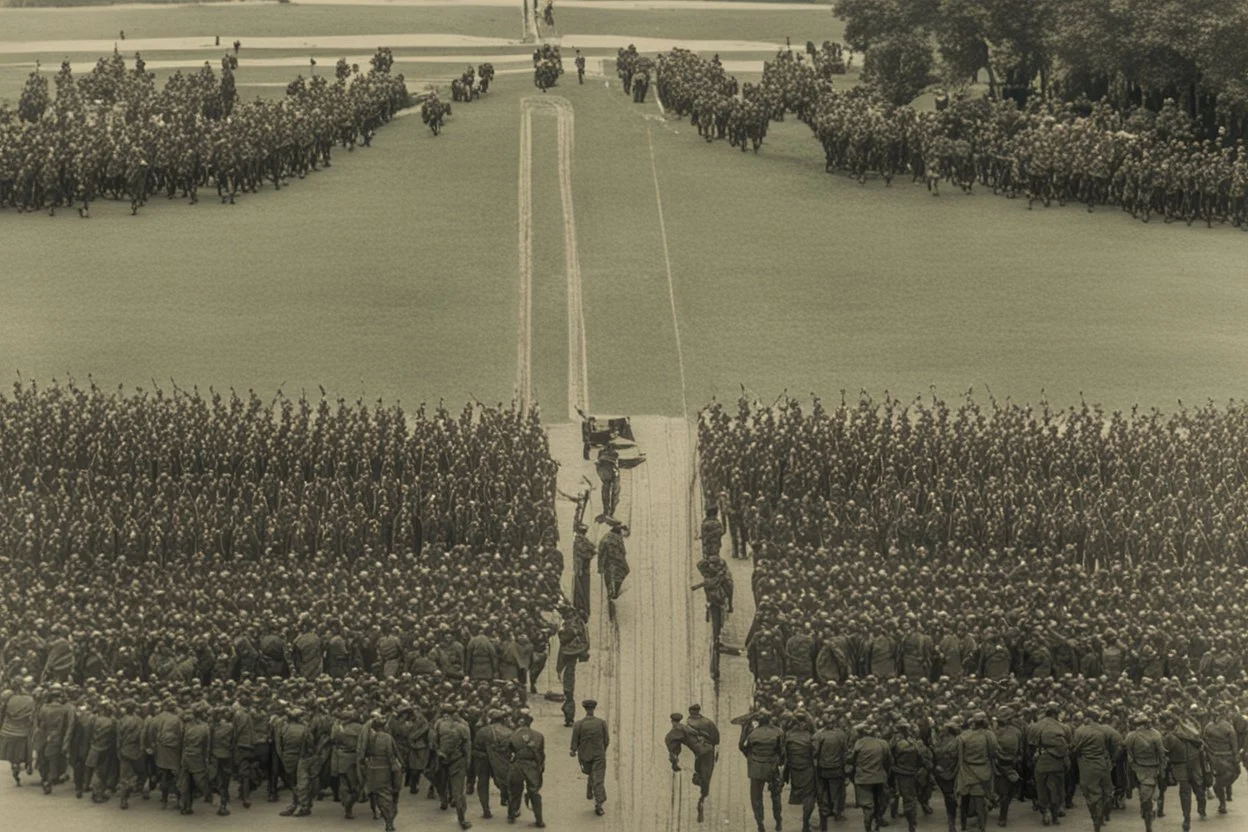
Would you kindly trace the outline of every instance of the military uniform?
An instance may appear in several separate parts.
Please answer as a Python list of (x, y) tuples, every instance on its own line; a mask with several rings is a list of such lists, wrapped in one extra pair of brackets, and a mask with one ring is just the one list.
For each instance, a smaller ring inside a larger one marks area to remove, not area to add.
[(778, 825), (781, 820), (781, 793), (782, 789), (781, 768), (784, 764), (785, 742), (784, 731), (769, 723), (752, 727), (747, 722), (739, 746), (747, 761), (747, 771), (750, 782), (750, 797), (753, 814), (760, 831), (764, 828), (763, 792), (765, 787), (770, 791), (773, 816)]
[(564, 698), (562, 709), (566, 726), (571, 726), (576, 712), (575, 697), (576, 667), (578, 663), (585, 660), (589, 653), (589, 642), (583, 619), (578, 616), (566, 614), (559, 631), (559, 651), (556, 663), (556, 673), (560, 676)]
[(1229, 720), (1218, 718), (1204, 727), (1203, 736), (1213, 775), (1213, 790), (1219, 801), (1219, 814), (1226, 814), (1227, 793), (1239, 775), (1239, 754), (1240, 750), (1237, 735)]
[(850, 749), (848, 732), (838, 727), (824, 727), (815, 732), (812, 738), (814, 759), (816, 768), (816, 797), (820, 815), (820, 826), (825, 829), (829, 818), (842, 818), (844, 813), (846, 784), (845, 775), (848, 753)]
[(508, 817), (514, 819), (519, 817), (522, 794), (527, 794), (538, 826), (543, 828), (541, 788), (545, 765), (544, 736), (526, 724), (513, 731), (508, 741), (510, 764), (508, 782), (508, 794), (509, 798)]
[(700, 787), (702, 800), (709, 796), (711, 780), (715, 769), (717, 754), (717, 747), (720, 741), (718, 726), (710, 719), (702, 715), (700, 708), (693, 708), (685, 724), (692, 734), (701, 744), (701, 751), (695, 750), (695, 763), (694, 784)]
[(385, 822), (385, 832), (394, 832), (394, 822), (396, 814), (395, 794), (402, 777), (403, 766), (399, 758), (393, 738), (375, 724), (360, 732), (357, 750), (357, 760), (360, 766), (360, 780), (364, 794), (375, 800), (377, 808)]
[(453, 805), (461, 822), (465, 821), (466, 805), (465, 786), (471, 754), (471, 738), (468, 724), (451, 714), (436, 720), (431, 731), (431, 744), (438, 761), (442, 808)]
[(586, 797), (594, 800), (595, 808), (598, 811), (607, 800), (605, 786), (606, 752), (610, 742), (607, 722), (591, 714), (576, 722), (573, 728), (571, 739), (571, 752), (577, 756), (582, 772), (588, 776)]
[(339, 798), (343, 806), (345, 817), (349, 818), (353, 817), (353, 807), (360, 794), (361, 789), (358, 753), (363, 726), (353, 715), (335, 725), (332, 736), (333, 752), (333, 772), (338, 782)]
[(1192, 796), (1196, 795), (1198, 813), (1201, 818), (1206, 817), (1206, 789), (1208, 785), (1204, 768), (1204, 742), (1199, 732), (1191, 725), (1179, 724), (1164, 733), (1163, 742), (1171, 773), (1178, 788), (1185, 832), (1190, 828)]
[(1124, 746), (1130, 768), (1139, 784), (1139, 797), (1141, 814), (1145, 821), (1146, 830), (1151, 832), (1154, 808), (1153, 803), (1156, 794), (1159, 778), (1166, 767), (1166, 758), (1162, 735), (1141, 720), (1138, 728), (1130, 732), (1124, 739)]
[(929, 772), (932, 766), (931, 751), (919, 740), (910, 736), (898, 736), (892, 740), (890, 750), (893, 760), (892, 772), (896, 791), (902, 802), (903, 812), (908, 824), (909, 832), (914, 832), (918, 817), (919, 789), (919, 778)]
[(1111, 773), (1118, 750), (1109, 733), (1093, 720), (1075, 730), (1072, 742), (1071, 752), (1078, 766), (1079, 784), (1093, 822), (1094, 830), (1099, 830), (1109, 811), (1112, 790)]
[(593, 545), (582, 531), (578, 531), (574, 537), (572, 553), (574, 569), (573, 584), (573, 605), (581, 613), (583, 618), (588, 621), (590, 614), (590, 583), (591, 577), (590, 564), (596, 553)]
[(44, 794), (50, 794), (54, 783), (65, 773), (74, 721), (73, 708), (61, 700), (59, 695), (54, 699), (46, 703), (38, 710), (35, 725), (33, 746), (37, 756), (42, 787)]
[(1057, 821), (1065, 802), (1065, 777), (1068, 766), (1070, 739), (1067, 727), (1051, 716), (1046, 716), (1029, 726), (1027, 740), (1034, 756), (1034, 774), (1038, 803), (1045, 824)]
[(488, 724), (478, 729), (473, 739), (473, 757), (476, 768), (477, 792), (484, 817), (488, 818), (492, 816), (490, 809), (490, 786), (491, 780), (499, 792), (500, 805), (505, 807), (509, 804), (508, 779), (509, 760), (508, 741), (512, 731), (501, 722), (503, 714), (499, 712), (493, 716)]
[(116, 720), (107, 713), (98, 713), (92, 718), (86, 765), (93, 802), (102, 802), (107, 799), (107, 794), (116, 781), (117, 774), (116, 739)]
[(803, 829), (809, 830), (810, 820), (816, 805), (816, 772), (813, 737), (810, 723), (798, 718), (790, 729), (784, 732), (785, 742), (785, 757), (784, 779), (789, 785), (789, 805), (800, 805), (802, 809)]
[(226, 815), (230, 813), (228, 808), (230, 787), (234, 777), (237, 748), (237, 734), (233, 714), (223, 713), (212, 723), (212, 754), (214, 765), (213, 778), (219, 798), (218, 815)]
[(851, 751), (847, 765), (847, 772), (852, 772), (857, 802), (863, 811), (865, 832), (870, 832), (880, 826), (885, 812), (887, 785), (892, 765), (891, 749), (884, 740), (873, 736), (862, 736), (855, 743)]
[(192, 814), (194, 798), (197, 792), (206, 796), (211, 794), (211, 786), (209, 782), (209, 774), (211, 763), (210, 750), (212, 734), (210, 726), (196, 715), (185, 724), (182, 739), (179, 788), (181, 814)]

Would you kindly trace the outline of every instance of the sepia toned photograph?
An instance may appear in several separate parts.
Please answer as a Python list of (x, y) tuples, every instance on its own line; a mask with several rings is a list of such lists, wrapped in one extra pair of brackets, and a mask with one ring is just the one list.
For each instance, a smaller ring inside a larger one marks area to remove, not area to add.
[(1037, 832), (1248, 832), (1248, 370), (1248, 0), (0, 0), (0, 760), (0, 831), (120, 832), (548, 829), (572, 832)]

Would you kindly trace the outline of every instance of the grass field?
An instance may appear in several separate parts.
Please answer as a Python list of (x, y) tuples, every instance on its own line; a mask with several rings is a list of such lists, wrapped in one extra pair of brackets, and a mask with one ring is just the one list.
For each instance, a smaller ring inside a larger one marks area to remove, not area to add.
[[(663, 121), (654, 103), (636, 107), (603, 78), (579, 88), (566, 79), (558, 91), (574, 104), (576, 133), (574, 187), (593, 407), (603, 410), (679, 414), (683, 403), (672, 299), (677, 311), (689, 405), (736, 394), (741, 383), (762, 396), (837, 390), (956, 395), (970, 387), (1017, 399), (1077, 402), (1080, 392), (1113, 408), (1241, 396), (1248, 367), (1248, 289), (1241, 279), (1248, 236), (1232, 230), (1143, 225), (1115, 211), (1044, 210), (985, 194), (931, 196), (909, 183), (860, 185), (822, 172), (822, 153), (803, 125), (778, 123), (758, 157), (700, 141), (681, 121)], [(512, 395), (516, 362), (518, 129), (521, 97), (536, 93), (527, 74), (502, 75), (489, 98), (458, 110), (445, 135), (435, 140), (413, 117), (384, 128), (372, 149), (336, 156), (333, 169), (230, 206), (154, 203), (133, 219), (121, 205), (98, 205), (91, 221), (0, 213), (5, 267), (0, 273), (0, 370), (43, 378), (93, 375), (104, 384), (144, 385), (173, 378), (181, 385), (331, 390), (413, 403), (423, 398), (505, 400)], [(567, 393), (567, 297), (552, 115), (539, 114), (534, 126), (534, 379), (540, 399), (562, 417)], [(360, 31), (431, 31), (441, 25), (490, 31), (475, 18), (398, 25), (404, 15), (498, 13), (498, 8), (262, 7), (161, 9), (143, 17), (149, 37), (208, 33), (216, 26), (198, 13), (238, 15), (256, 30), (285, 36), (341, 29), (344, 12)], [(784, 33), (726, 17), (681, 12), (700, 37), (765, 38)], [(238, 77), (243, 95), (267, 94), (305, 67), (247, 67)], [(459, 55), (399, 64), (410, 78), (448, 76), (463, 63)], [(82, 15), (4, 10), (0, 15), (59, 15), (72, 27), (120, 28), (112, 10)], [(101, 36), (84, 28), (67, 35), (29, 17), (5, 39)], [(601, 27), (641, 33), (651, 12), (607, 22), (613, 11), (600, 13)], [(0, 97), (25, 72), (0, 70)], [(295, 31), (274, 16), (307, 13)], [(795, 42), (837, 35), (794, 30)], [(561, 19), (572, 23), (595, 10), (569, 9)], [(662, 232), (666, 231), (672, 279), (670, 298)], [(655, 171), (666, 226), (660, 226)]]

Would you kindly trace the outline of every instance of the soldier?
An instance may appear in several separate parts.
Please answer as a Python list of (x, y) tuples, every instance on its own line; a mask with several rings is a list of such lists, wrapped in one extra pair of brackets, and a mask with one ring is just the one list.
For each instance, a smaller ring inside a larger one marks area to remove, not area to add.
[(1226, 814), (1228, 797), (1232, 785), (1239, 775), (1239, 759), (1240, 749), (1237, 736), (1229, 717), (1230, 709), (1226, 703), (1220, 703), (1215, 710), (1215, 716), (1204, 728), (1203, 737), (1213, 773), (1213, 791), (1219, 802), (1218, 814)]
[(508, 783), (507, 784), (509, 763), (507, 744), (512, 731), (504, 722), (508, 713), (501, 709), (492, 709), (487, 714), (488, 724), (479, 728), (473, 738), (473, 756), (476, 769), (477, 792), (482, 809), (483, 818), (491, 819), (489, 786), (492, 779), (499, 792), (500, 804), (505, 807), (509, 804)]
[(305, 679), (314, 680), (321, 674), (323, 666), (322, 643), (310, 616), (305, 615), (301, 622), (302, 633), (296, 638), (292, 646), (292, 653), (294, 674)]
[[(251, 808), (250, 794), (253, 784), (259, 783), (262, 770), (257, 745), (264, 748), (265, 771), (269, 760), (268, 752), (267, 731), (262, 732), (257, 729), (257, 723), (253, 713), (251, 697), (245, 690), (238, 694), (235, 705), (230, 715), (233, 725), (234, 754), (233, 771), (237, 777), (239, 798), (244, 808)], [(267, 729), (267, 720), (264, 724)]]
[(1111, 773), (1118, 751), (1110, 735), (1099, 723), (1099, 712), (1094, 708), (1087, 708), (1085, 712), (1085, 723), (1075, 730), (1071, 745), (1072, 758), (1077, 765), (1080, 787), (1093, 822), (1094, 832), (1098, 832), (1107, 817), (1112, 793)]
[(765, 829), (764, 816), (763, 791), (766, 786), (770, 792), (773, 815), (777, 828), (781, 827), (781, 794), (782, 788), (781, 769), (784, 764), (785, 740), (783, 731), (772, 724), (771, 714), (764, 708), (755, 713), (754, 721), (744, 723), (738, 749), (746, 756), (752, 810), (759, 832)]
[(562, 708), (566, 727), (572, 727), (575, 714), (575, 685), (577, 664), (589, 660), (589, 640), (584, 621), (573, 608), (565, 607), (561, 610), (563, 618), (558, 635), (560, 644), (556, 667), (556, 673), (560, 676), (564, 698)]
[(588, 527), (577, 521), (573, 527), (574, 535), (572, 554), (574, 570), (573, 579), (573, 605), (581, 614), (583, 619), (588, 622), (590, 615), (590, 563), (597, 552), (587, 536)]
[(402, 777), (403, 765), (399, 758), (393, 738), (385, 731), (386, 719), (380, 712), (373, 712), (367, 730), (361, 731), (357, 748), (358, 782), (362, 783), (362, 791), (374, 801), (385, 823), (385, 832), (395, 832), (394, 822), (396, 814), (396, 794)]
[(1034, 774), (1038, 803), (1044, 825), (1058, 825), (1065, 801), (1065, 777), (1068, 765), (1070, 736), (1067, 726), (1058, 721), (1060, 706), (1054, 702), (1048, 702), (1044, 708), (1043, 717), (1029, 727), (1026, 733), (1027, 742), (1034, 755)]
[(1151, 720), (1146, 714), (1138, 713), (1131, 720), (1133, 730), (1124, 738), (1124, 746), (1131, 771), (1139, 785), (1140, 811), (1145, 823), (1145, 832), (1151, 832), (1154, 808), (1153, 803), (1159, 779), (1167, 764), (1162, 735), (1151, 726)]
[(997, 726), (994, 732), (999, 748), (999, 754), (995, 762), (994, 788), (999, 809), (998, 826), (1003, 827), (1008, 823), (1009, 809), (1012, 801), (1019, 792), (1024, 741), (1022, 732), (1018, 725), (1012, 708), (1005, 706), (996, 709)]
[(604, 814), (603, 804), (607, 800), (605, 786), (606, 752), (610, 742), (608, 728), (605, 721), (595, 716), (596, 700), (588, 699), (581, 703), (587, 714), (573, 726), (570, 756), (577, 757), (582, 771), (587, 777), (586, 799), (595, 801), (595, 814), (600, 816)]
[(647, 68), (642, 68), (637, 71), (632, 80), (632, 87), (634, 103), (644, 103), (650, 82), (650, 74)]
[(180, 814), (193, 815), (193, 803), (197, 792), (206, 796), (211, 796), (211, 786), (208, 780), (211, 761), (210, 751), (212, 732), (207, 720), (210, 712), (207, 703), (202, 701), (194, 704), (184, 726), (182, 737), (182, 750), (179, 769)]
[(234, 778), (236, 757), (238, 753), (237, 742), (237, 732), (233, 714), (229, 707), (217, 708), (216, 717), (211, 726), (211, 748), (214, 765), (212, 776), (219, 799), (217, 815), (226, 816), (230, 814), (228, 806), (230, 787)]
[(364, 727), (356, 711), (348, 708), (340, 712), (331, 736), (334, 750), (333, 762), (334, 774), (337, 779), (339, 797), (343, 807), (345, 819), (354, 819), (353, 806), (360, 795), (361, 785), (358, 752)]
[(144, 745), (144, 723), (142, 718), (136, 715), (137, 706), (134, 700), (129, 699), (122, 702), (120, 708), (123, 716), (118, 720), (116, 730), (119, 771), (120, 809), (129, 809), (128, 797), (140, 788), (140, 784), (146, 784)]
[(93, 803), (102, 803), (108, 801), (110, 788), (114, 784), (117, 762), (117, 744), (116, 721), (114, 717), (114, 708), (110, 700), (102, 698), (90, 726), (88, 751), (86, 761), (87, 774), (86, 779), (91, 789), (91, 799)]
[(23, 767), (29, 768), (31, 763), (32, 741), (35, 726), (36, 708), (35, 699), (26, 692), (26, 679), (14, 681), (12, 694), (0, 704), (0, 758), (10, 763), (12, 776), (16, 785), (21, 786), (21, 771)]
[(825, 712), (819, 729), (812, 738), (814, 748), (816, 797), (820, 815), (820, 830), (826, 832), (829, 818), (839, 821), (844, 819), (845, 793), (845, 772), (850, 745), (848, 732), (840, 726), (829, 712)]
[(957, 743), (958, 757), (958, 772), (956, 782), (957, 793), (960, 798), (968, 798), (976, 817), (976, 822), (980, 832), (986, 828), (987, 814), (987, 796), (991, 794), (994, 766), (1000, 750), (995, 735), (988, 730), (988, 717), (981, 711), (971, 715), (971, 729), (959, 735)]
[[(285, 817), (293, 816), (302, 811), (300, 792), (307, 789), (307, 785), (302, 782), (304, 773), (301, 769), (305, 748), (314, 749), (314, 737), (304, 721), (304, 711), (300, 708), (290, 708), (284, 723), (279, 726), (275, 748), (285, 774), (286, 785), (291, 789), (291, 804), (278, 814)], [(310, 814), (310, 809), (302, 815)]]
[(609, 530), (600, 540), (598, 550), (599, 561), (598, 566), (600, 572), (604, 575), (608, 598), (614, 600), (618, 598), (624, 581), (631, 571), (627, 561), (624, 539), (629, 533), (629, 527), (608, 517)]
[(540, 792), (545, 765), (544, 736), (532, 728), (533, 717), (526, 708), (520, 711), (520, 726), (513, 731), (508, 741), (509, 759), (508, 795), (510, 800), (508, 808), (508, 821), (513, 822), (519, 817), (522, 794), (526, 795), (535, 817), (535, 825), (539, 828), (546, 827), (542, 817), (542, 800)]
[(857, 739), (850, 753), (846, 768), (847, 776), (852, 777), (858, 804), (863, 810), (865, 832), (872, 832), (884, 825), (884, 815), (887, 802), (887, 784), (891, 774), (892, 762), (891, 751), (887, 742), (880, 738), (875, 727), (866, 723), (861, 723), (854, 728)]
[(1202, 819), (1206, 817), (1206, 789), (1208, 785), (1204, 775), (1203, 757), (1204, 753), (1204, 741), (1198, 729), (1193, 725), (1180, 721), (1174, 714), (1166, 713), (1160, 717), (1164, 728), (1163, 743), (1170, 768), (1170, 773), (1178, 787), (1180, 804), (1183, 818), (1183, 832), (1190, 832), (1191, 822), (1192, 794), (1196, 795), (1198, 814)]
[(945, 806), (948, 832), (955, 832), (956, 828), (959, 802), (957, 794), (956, 782), (959, 764), (958, 751), (958, 738), (962, 727), (955, 721), (949, 721), (942, 726), (933, 748), (933, 773), (936, 784), (941, 791)]
[(599, 453), (596, 462), (596, 471), (601, 481), (601, 501), (604, 517), (613, 517), (620, 497), (619, 466), (619, 456), (615, 448), (608, 443)]
[(160, 712), (155, 715), (147, 726), (146, 747), (155, 758), (155, 773), (157, 777), (161, 794), (161, 809), (167, 808), (170, 793), (176, 791), (181, 775), (181, 763), (183, 740), (183, 724), (176, 713), (176, 703), (170, 696), (162, 700)]
[(576, 50), (575, 65), (578, 79), (578, 83), (583, 85), (585, 73), (585, 59), (582, 55), (579, 49)]
[(443, 716), (434, 723), (431, 732), (431, 746), (437, 758), (441, 788), (441, 807), (444, 811), (450, 805), (454, 805), (461, 828), (466, 830), (472, 826), (466, 819), (466, 798), (465, 793), (466, 779), (471, 758), (471, 739), (469, 726), (460, 716), (458, 708), (448, 702), (442, 706)]
[(710, 784), (718, 757), (717, 747), (721, 741), (718, 728), (714, 721), (703, 715), (700, 704), (689, 705), (686, 725), (692, 736), (701, 746), (701, 751), (691, 748), (695, 755), (694, 784), (700, 787), (700, 794), (698, 806), (699, 818), (703, 816), (703, 805), (710, 792)]
[(74, 720), (73, 708), (66, 703), (63, 689), (58, 683), (52, 685), (46, 700), (37, 711), (33, 746), (37, 756), (43, 794), (51, 794), (53, 786), (65, 772)]
[(494, 644), (491, 640), (489, 632), (487, 628), (470, 638), (465, 650), (465, 669), (467, 677), (474, 680), (490, 680), (499, 678), (498, 657)]
[(901, 800), (909, 832), (915, 832), (918, 814), (919, 792), (919, 778), (929, 773), (932, 767), (931, 753), (927, 746), (912, 736), (912, 726), (904, 720), (894, 726), (895, 734), (890, 746), (893, 762), (892, 772), (895, 789)]
[(789, 805), (800, 805), (802, 809), (802, 832), (811, 832), (810, 822), (816, 805), (816, 791), (815, 786), (816, 774), (813, 737), (813, 722), (805, 711), (797, 710), (784, 731), (785, 748), (784, 753), (785, 764), (783, 779), (790, 787)]
[(337, 620), (331, 620), (328, 626), (330, 636), (325, 645), (325, 671), (332, 679), (344, 678), (350, 670), (351, 664), (351, 654), (342, 630), (341, 622)]
[(718, 506), (714, 503), (709, 503), (706, 508), (706, 516), (702, 523), (699, 537), (702, 546), (703, 558), (719, 557), (722, 546), (722, 538), (724, 534), (724, 529), (718, 517)]

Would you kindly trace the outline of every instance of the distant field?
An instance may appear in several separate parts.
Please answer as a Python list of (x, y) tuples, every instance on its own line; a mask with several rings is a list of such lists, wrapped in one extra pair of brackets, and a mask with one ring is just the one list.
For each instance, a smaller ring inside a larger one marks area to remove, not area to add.
[[(575, 194), (588, 340), (591, 401), (598, 410), (679, 413), (679, 376), (647, 134), (656, 154), (691, 404), (736, 393), (741, 382), (761, 395), (886, 389), (901, 397), (935, 388), (950, 397), (972, 386), (1016, 399), (1077, 401), (1080, 392), (1113, 408), (1242, 396), (1248, 371), (1248, 288), (1240, 278), (1248, 234), (1137, 223), (1114, 211), (1038, 210), (988, 194), (931, 196), (907, 183), (862, 185), (823, 173), (820, 151), (802, 124), (779, 124), (758, 157), (699, 141), (682, 122), (658, 122), (654, 105), (636, 106), (600, 82), (559, 87), (576, 109)], [(338, 155), (333, 170), (232, 206), (155, 203), (134, 219), (119, 206), (101, 206), (93, 219), (1, 214), (7, 267), (0, 274), (0, 371), (47, 377), (93, 373), (104, 383), (146, 384), (173, 376), (181, 384), (297, 389), (322, 383), (338, 392), (415, 401), (427, 397), (507, 399), (514, 381), (516, 308), (516, 187), (519, 97), (534, 92), (527, 77), (504, 78), (486, 101), (458, 109), (446, 135), (433, 140), (417, 119), (405, 118), (381, 132), (374, 149)], [(552, 121), (535, 126), (536, 380), (540, 399), (560, 414), (566, 397), (566, 313)]]

